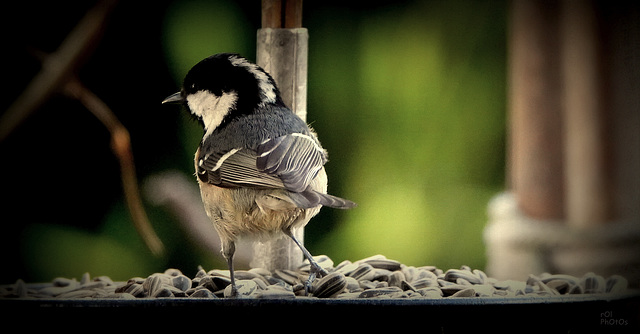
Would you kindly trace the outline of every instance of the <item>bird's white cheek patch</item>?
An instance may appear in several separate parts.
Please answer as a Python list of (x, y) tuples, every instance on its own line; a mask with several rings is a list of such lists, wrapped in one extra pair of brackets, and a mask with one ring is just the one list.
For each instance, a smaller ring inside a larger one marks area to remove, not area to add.
[(216, 96), (216, 95), (207, 91), (199, 91), (195, 93), (188, 95), (186, 99), (189, 108), (193, 114), (203, 119), (205, 130), (205, 138), (213, 132), (222, 122), (225, 116), (229, 114), (230, 110), (234, 108), (237, 101), (237, 94), (234, 92), (224, 93), (220, 96)]

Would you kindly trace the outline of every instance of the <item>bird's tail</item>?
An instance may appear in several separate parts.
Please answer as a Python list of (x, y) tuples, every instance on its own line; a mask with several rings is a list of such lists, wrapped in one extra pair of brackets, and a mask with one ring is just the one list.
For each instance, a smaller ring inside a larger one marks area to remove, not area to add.
[(308, 189), (303, 192), (292, 192), (289, 196), (298, 207), (306, 209), (315, 207), (319, 205), (340, 209), (349, 209), (353, 208), (357, 206), (357, 204), (349, 200), (338, 197), (331, 195), (322, 193), (309, 189)]

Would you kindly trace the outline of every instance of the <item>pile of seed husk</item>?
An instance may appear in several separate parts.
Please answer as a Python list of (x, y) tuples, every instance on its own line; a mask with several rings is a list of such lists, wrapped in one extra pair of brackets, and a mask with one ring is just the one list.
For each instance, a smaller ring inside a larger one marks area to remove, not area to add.
[[(303, 265), (298, 271), (286, 270), (269, 271), (265, 269), (236, 270), (237, 298), (421, 298), (433, 299), (465, 297), (525, 297), (625, 292), (628, 288), (627, 279), (617, 275), (606, 278), (590, 273), (580, 277), (553, 274), (530, 275), (527, 281), (499, 280), (487, 276), (483, 271), (463, 266), (459, 269), (451, 269), (444, 271), (433, 266), (414, 267), (405, 265), (381, 255), (377, 255), (354, 262), (346, 260), (335, 266), (329, 257), (322, 255), (314, 258), (329, 274), (313, 281), (310, 286), (306, 285), (309, 275), (309, 264)], [(145, 278), (139, 277), (132, 278), (125, 282), (114, 282), (107, 276), (91, 278), (87, 272), (81, 279), (56, 278), (49, 284), (25, 284), (21, 279), (12, 285), (0, 287), (0, 297), (11, 298), (56, 298), (65, 299), (88, 298), (122, 298), (126, 299), (149, 298), (227, 298), (231, 296), (229, 270), (205, 270), (199, 266), (194, 278), (190, 278), (177, 269), (169, 269), (162, 273), (155, 273)]]

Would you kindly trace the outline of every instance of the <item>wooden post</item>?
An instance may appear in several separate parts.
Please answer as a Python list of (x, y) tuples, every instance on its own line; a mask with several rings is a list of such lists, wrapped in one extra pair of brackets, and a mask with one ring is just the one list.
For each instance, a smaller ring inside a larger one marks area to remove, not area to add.
[[(302, 0), (262, 0), (262, 28), (257, 31), (257, 63), (274, 78), (280, 90), (284, 102), (302, 119), (306, 120), (308, 36), (307, 30), (301, 27), (302, 23)], [(302, 263), (304, 255), (290, 238), (284, 237), (279, 239), (254, 243), (254, 254), (251, 263), (251, 267), (262, 267), (270, 270), (281, 269), (297, 269)], [(294, 232), (297, 239), (303, 242), (304, 230), (301, 228)]]
[(564, 1), (562, 33), (562, 63), (564, 83), (565, 118), (565, 162), (566, 220), (569, 225), (584, 227), (600, 225), (611, 220), (610, 169), (611, 165), (607, 156), (608, 152), (606, 103), (604, 93), (604, 78), (601, 57), (599, 30), (594, 3), (590, 1)]
[(520, 209), (531, 218), (560, 221), (564, 215), (563, 166), (563, 149), (562, 140), (563, 124), (562, 109), (560, 47), (558, 35), (558, 11), (560, 6), (554, 2), (520, 0), (512, 2), (510, 23), (509, 52), (509, 177), (508, 181)]
[(263, 0), (262, 27), (258, 32), (257, 41), (257, 63), (273, 76), (281, 92), (283, 100), (299, 117), (306, 121), (306, 96), (308, 44), (308, 34), (307, 29), (301, 27), (302, 23), (302, 0), (291, 1)]

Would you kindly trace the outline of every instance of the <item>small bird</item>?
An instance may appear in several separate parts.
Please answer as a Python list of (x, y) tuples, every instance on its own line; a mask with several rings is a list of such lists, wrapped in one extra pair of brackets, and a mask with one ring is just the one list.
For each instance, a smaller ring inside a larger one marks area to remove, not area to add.
[(294, 240), (310, 263), (310, 276), (307, 282), (307, 289), (314, 277), (328, 274), (314, 260), (311, 255), (293, 234), (295, 230), (305, 226), (319, 211), (322, 206), (343, 209), (354, 208), (356, 204), (348, 200), (327, 194), (327, 176), (323, 165), (327, 162), (327, 153), (322, 147), (314, 131), (285, 105), (273, 78), (259, 66), (234, 53), (221, 53), (206, 58), (191, 68), (185, 77), (181, 91), (166, 98), (162, 103), (183, 103), (204, 129), (204, 134), (195, 155), (195, 169), (205, 209), (220, 237), (222, 246), (221, 252), (229, 267), (233, 295), (237, 294), (233, 266), (233, 258), (236, 240), (241, 237), (275, 238), (283, 233)]

